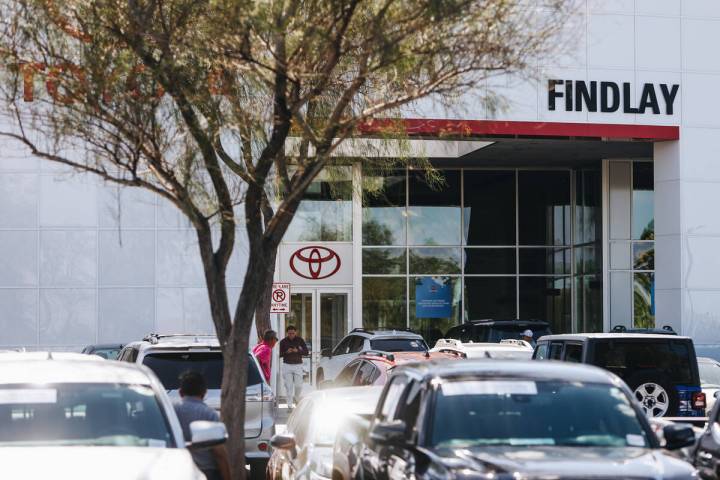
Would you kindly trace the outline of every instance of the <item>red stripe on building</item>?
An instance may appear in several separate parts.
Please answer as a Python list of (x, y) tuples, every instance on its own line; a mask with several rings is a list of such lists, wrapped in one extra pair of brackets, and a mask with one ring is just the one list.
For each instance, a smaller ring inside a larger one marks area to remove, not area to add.
[(679, 139), (679, 127), (673, 126), (640, 125), (634, 124), (609, 124), (507, 121), (431, 119), (380, 119), (367, 122), (359, 127), (361, 134), (370, 135), (402, 130), (410, 136), (464, 136), (483, 137), (504, 136), (531, 138), (576, 137), (605, 140), (627, 140), (666, 141)]

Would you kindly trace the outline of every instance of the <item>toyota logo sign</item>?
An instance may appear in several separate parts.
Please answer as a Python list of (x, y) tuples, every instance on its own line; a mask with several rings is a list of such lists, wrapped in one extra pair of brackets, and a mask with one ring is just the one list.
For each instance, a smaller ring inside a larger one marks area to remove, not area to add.
[(290, 258), (289, 264), (292, 271), (297, 275), (303, 278), (311, 280), (321, 280), (332, 276), (340, 269), (341, 263), (339, 255), (334, 251), (328, 248), (319, 246), (308, 246), (295, 251)]

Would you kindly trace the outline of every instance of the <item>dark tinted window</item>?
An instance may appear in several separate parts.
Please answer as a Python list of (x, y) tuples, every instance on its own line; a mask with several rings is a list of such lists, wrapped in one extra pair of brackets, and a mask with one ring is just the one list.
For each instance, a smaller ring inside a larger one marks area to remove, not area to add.
[(353, 377), (357, 369), (361, 362), (359, 361), (353, 361), (344, 367), (338, 375), (334, 383), (338, 386), (348, 386), (352, 384)]
[(465, 318), (471, 319), (500, 318), (517, 318), (516, 277), (472, 277), (468, 276), (464, 278), (465, 288), (465, 302), (466, 314)]
[[(201, 373), (204, 377), (209, 389), (220, 389), (222, 384), (223, 366), (222, 354), (218, 352), (180, 352), (176, 353), (154, 353), (143, 357), (143, 363), (153, 371), (167, 390), (175, 390), (179, 388), (179, 378), (182, 373), (191, 370)], [(248, 358), (248, 386), (255, 385), (262, 382), (260, 374), (253, 358)]]
[(648, 432), (641, 426), (636, 412), (631, 406), (630, 401), (620, 388), (610, 385), (555, 381), (485, 380), (473, 379), (444, 382), (437, 393), (430, 440), (431, 445), (441, 448), (459, 448), (477, 446), (508, 445), (518, 448), (524, 445), (535, 447), (541, 446), (628, 447), (649, 447)]
[(349, 353), (355, 353), (359, 352), (363, 349), (365, 338), (354, 334), (351, 338), (349, 346)]
[(518, 189), (519, 207), (518, 211), (519, 239), (520, 245), (570, 245), (571, 234), (570, 174), (566, 171), (519, 171), (518, 176)]
[(465, 275), (476, 274), (496, 274), (500, 275), (504, 274), (511, 275), (517, 273), (516, 264), (516, 259), (517, 253), (515, 248), (467, 248), (464, 250), (465, 256)]
[(349, 336), (344, 339), (335, 347), (333, 351), (333, 355), (340, 355), (348, 353), (348, 348), (349, 350), (350, 343), (352, 340), (352, 336)]
[(405, 338), (387, 338), (385, 339), (379, 339), (371, 340), (371, 349), (374, 350), (389, 352), (416, 351), (426, 351), (428, 348), (424, 340), (412, 338), (409, 339)]
[(548, 354), (548, 358), (552, 360), (559, 360), (561, 359), (563, 343), (555, 343), (555, 342), (550, 345)]
[(475, 329), (472, 325), (466, 324), (467, 325), (462, 325), (449, 329), (444, 338), (453, 339), (457, 339), (464, 343), (472, 341), (476, 341), (473, 330)]
[(519, 325), (515, 326), (511, 325), (497, 325), (492, 327), (488, 326), (484, 327), (480, 326), (476, 327), (476, 331), (488, 330), (488, 333), (484, 335), (486, 340), (477, 340), (480, 341), (499, 342), (505, 339), (522, 339), (522, 333), (527, 329), (531, 329), (533, 332), (533, 339), (536, 340), (544, 335), (548, 335), (551, 333), (547, 326), (541, 328), (535, 327), (531, 327)]
[(578, 363), (582, 363), (582, 356), (583, 348), (581, 344), (566, 344), (565, 349), (565, 361), (569, 362)]
[(373, 363), (366, 361), (362, 363), (355, 376), (353, 383), (354, 386), (362, 386), (371, 385), (374, 380), (376, 379), (378, 374), (377, 369)]
[(612, 371), (625, 378), (639, 371), (653, 370), (668, 376), (672, 382), (679, 384), (694, 385), (699, 381), (693, 376), (692, 360), (688, 343), (679, 341), (644, 341), (640, 342), (616, 341), (598, 341), (595, 346), (594, 364)]
[(53, 384), (31, 385), (0, 385), (0, 446), (20, 445), (26, 442), (36, 445), (80, 445), (140, 447), (173, 447), (174, 442), (164, 414), (151, 387), (146, 385), (106, 384)]
[[(465, 228), (464, 237), (468, 245), (514, 245), (516, 241), (515, 194), (515, 171), (464, 171), (464, 178), (465, 187), (464, 210)], [(487, 227), (492, 224), (492, 228)]]
[(390, 421), (394, 419), (397, 412), (400, 398), (408, 381), (407, 377), (401, 376), (396, 376), (391, 379), (389, 384), (384, 391), (384, 395), (380, 402), (381, 408), (378, 416), (380, 421)]

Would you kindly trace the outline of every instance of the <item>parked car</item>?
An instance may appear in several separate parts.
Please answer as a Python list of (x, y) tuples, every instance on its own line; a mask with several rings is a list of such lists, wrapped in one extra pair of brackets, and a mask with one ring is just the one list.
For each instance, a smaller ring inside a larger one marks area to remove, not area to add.
[[(178, 398), (179, 378), (182, 373), (188, 370), (197, 371), (203, 375), (207, 383), (208, 391), (205, 402), (212, 407), (220, 411), (221, 389), (223, 370), (223, 359), (219, 343), (215, 335), (166, 335), (150, 334), (141, 341), (127, 344), (119, 355), (119, 360), (147, 366), (158, 376), (171, 398)], [(245, 454), (251, 469), (252, 478), (264, 478), (267, 461), (270, 455), (269, 444), (273, 431), (276, 413), (275, 398), (270, 387), (265, 380), (254, 356), (248, 353), (248, 372), (246, 394), (245, 429)]]
[(3, 478), (20, 479), (93, 480), (99, 478), (150, 480), (201, 480), (205, 478), (195, 465), (187, 448), (203, 448), (223, 443), (227, 437), (224, 424), (214, 422), (195, 422), (191, 423), (192, 439), (184, 439), (176, 414), (162, 385), (150, 370), (142, 366), (109, 362), (86, 355), (34, 352), (3, 355), (0, 361), (0, 468)]
[(89, 345), (85, 347), (82, 351), (83, 354), (92, 355), (96, 355), (106, 359), (115, 360), (117, 359), (124, 345), (122, 344), (99, 344), (95, 345)]
[(720, 362), (708, 357), (697, 357), (701, 387), (705, 394), (707, 404), (706, 411), (711, 411), (715, 404), (718, 396), (720, 393)]
[(370, 416), (373, 412), (382, 387), (364, 387), (362, 388), (343, 388), (313, 392), (305, 396), (289, 418), (286, 431), (272, 438), (273, 453), (268, 464), (267, 473), (268, 480), (283, 480), (287, 479), (306, 480), (337, 479), (337, 475), (333, 473), (333, 448), (338, 429), (350, 415)]
[(421, 335), (407, 330), (383, 330), (373, 331), (361, 328), (355, 328), (332, 349), (324, 349), (321, 353), (321, 357), (316, 374), (316, 381), (318, 385), (326, 380), (334, 380), (340, 371), (352, 360), (358, 356), (361, 352), (371, 350), (375, 351), (396, 352), (406, 351), (425, 352), (430, 349)]
[(551, 335), (543, 337), (536, 346), (533, 358), (537, 360), (557, 360), (595, 365), (613, 372), (625, 381), (649, 417), (705, 417), (706, 399), (701, 389), (697, 361), (692, 340), (688, 337), (664, 335), (607, 333), (598, 334)]
[(533, 334), (533, 340), (537, 341), (541, 336), (551, 334), (548, 322), (539, 320), (505, 320), (483, 319), (481, 320), (473, 320), (451, 328), (444, 335), (444, 339), (457, 339), (464, 343), (472, 342), (477, 343), (496, 343), (506, 339), (522, 339), (522, 335), (525, 330), (532, 330)]
[(399, 352), (393, 353), (372, 351), (363, 352), (344, 367), (334, 381), (327, 381), (319, 387), (332, 387), (367, 386), (371, 385), (380, 386), (385, 384), (390, 373), (397, 366), (410, 363), (443, 359), (455, 360), (465, 358), (463, 353), (457, 352)]
[(720, 402), (717, 402), (708, 416), (708, 420), (704, 430), (699, 436), (696, 447), (692, 453), (692, 459), (693, 463), (698, 469), (700, 478), (716, 480), (720, 479)]
[(449, 353), (463, 356), (470, 359), (477, 358), (484, 358), (510, 360), (527, 360), (531, 359), (533, 352), (532, 346), (527, 342), (522, 340), (510, 339), (501, 340), (499, 343), (478, 343), (470, 342), (464, 343), (456, 339), (439, 339), (435, 346), (430, 352), (436, 352)]
[(666, 448), (661, 448), (644, 413), (633, 399), (632, 393), (617, 376), (596, 367), (545, 362), (468, 360), (461, 362), (428, 362), (396, 368), (384, 388), (366, 434), (351, 433), (362, 439), (351, 457), (359, 459), (348, 469), (366, 480), (394, 478), (437, 479), (512, 479), (517, 478), (592, 479), (686, 479), (695, 478), (695, 468), (666, 452), (689, 446), (695, 441), (692, 426), (675, 423), (664, 428)]

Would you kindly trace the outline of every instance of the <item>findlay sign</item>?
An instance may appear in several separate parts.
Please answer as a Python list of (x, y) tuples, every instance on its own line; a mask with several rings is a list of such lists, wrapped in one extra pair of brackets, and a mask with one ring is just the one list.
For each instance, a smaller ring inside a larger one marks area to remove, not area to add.
[(674, 115), (674, 103), (679, 90), (679, 85), (659, 84), (657, 88), (655, 84), (649, 83), (644, 83), (640, 97), (639, 102), (632, 104), (631, 83), (627, 82), (620, 84), (614, 82), (600, 81), (579, 81), (550, 79), (548, 83), (548, 107), (550, 111), (555, 111), (559, 103), (564, 103), (564, 110), (569, 112), (573, 111), (582, 112), (582, 111), (612, 113), (620, 110), (624, 113), (631, 114), (643, 114), (649, 111), (656, 115), (663, 113), (667, 115)]

